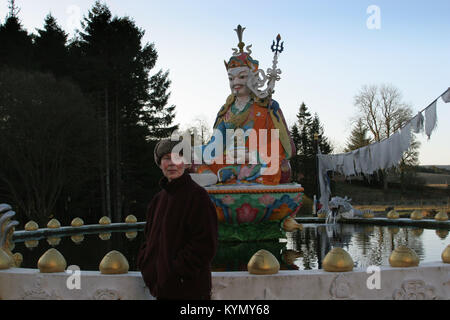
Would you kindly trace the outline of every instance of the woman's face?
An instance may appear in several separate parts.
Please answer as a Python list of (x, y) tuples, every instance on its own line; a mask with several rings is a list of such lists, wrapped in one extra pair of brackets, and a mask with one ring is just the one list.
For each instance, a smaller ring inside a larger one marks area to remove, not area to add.
[(250, 91), (247, 85), (249, 74), (250, 69), (247, 67), (237, 67), (228, 70), (228, 74), (231, 91), (236, 97), (245, 97), (249, 96), (250, 92)]
[(165, 155), (161, 158), (161, 162), (160, 167), (162, 171), (164, 176), (170, 181), (178, 178), (182, 176), (184, 172), (185, 168), (185, 165), (184, 160), (181, 156), (175, 153), (169, 153)]

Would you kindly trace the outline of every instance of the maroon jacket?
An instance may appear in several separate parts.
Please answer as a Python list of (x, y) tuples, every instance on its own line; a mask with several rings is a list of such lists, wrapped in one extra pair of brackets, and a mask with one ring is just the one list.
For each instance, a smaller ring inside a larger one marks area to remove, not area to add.
[(161, 178), (160, 185), (163, 190), (158, 193), (149, 204), (145, 229), (145, 239), (139, 251), (137, 262), (145, 283), (150, 290), (151, 294), (159, 299), (209, 299), (211, 292), (211, 262), (216, 253), (218, 237), (217, 215), (214, 205), (205, 189), (201, 187), (192, 180), (186, 171), (181, 177), (170, 182), (165, 178)]

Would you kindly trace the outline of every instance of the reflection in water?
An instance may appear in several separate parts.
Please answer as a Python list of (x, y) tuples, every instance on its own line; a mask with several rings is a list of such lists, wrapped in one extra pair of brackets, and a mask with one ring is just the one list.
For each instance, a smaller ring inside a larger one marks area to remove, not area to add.
[[(334, 247), (340, 247), (347, 251), (351, 256), (355, 263), (355, 268), (365, 268), (371, 265), (389, 265), (389, 257), (392, 251), (397, 247), (401, 245), (405, 245), (415, 251), (418, 255), (421, 261), (441, 261), (440, 255), (448, 243), (447, 239), (448, 234), (447, 230), (435, 230), (411, 228), (386, 227), (382, 226), (366, 226), (343, 224), (338, 224), (333, 226), (313, 225), (304, 225), (304, 232), (290, 234), (293, 249), (302, 253), (302, 258), (297, 259), (296, 262), (300, 269), (313, 269), (322, 268), (321, 264), (326, 254)], [(435, 232), (438, 236), (431, 237)]]
[[(392, 251), (400, 245), (406, 245), (417, 253), (421, 262), (440, 261), (442, 252), (449, 243), (448, 238), (448, 230), (419, 229), (410, 227), (406, 228), (342, 224), (329, 225), (319, 224), (304, 224), (304, 231), (287, 232), (287, 239), (271, 242), (219, 243), (218, 251), (213, 261), (213, 271), (247, 271), (247, 264), (254, 253), (263, 248), (270, 252), (280, 261), (280, 270), (305, 270), (320, 269), (325, 256), (333, 247), (341, 247), (349, 253), (355, 263), (355, 268), (365, 268), (371, 265), (389, 265), (388, 259)], [(136, 260), (139, 247), (143, 240), (143, 232), (136, 230), (127, 230), (128, 232), (114, 232), (99, 234), (90, 234), (17, 241), (15, 251), (23, 254), (23, 268), (36, 268), (37, 262), (40, 256), (51, 247), (56, 247), (65, 257), (68, 265), (77, 265), (83, 270), (97, 270), (101, 260), (110, 250), (118, 250), (127, 258), (130, 266), (130, 271), (137, 271)]]

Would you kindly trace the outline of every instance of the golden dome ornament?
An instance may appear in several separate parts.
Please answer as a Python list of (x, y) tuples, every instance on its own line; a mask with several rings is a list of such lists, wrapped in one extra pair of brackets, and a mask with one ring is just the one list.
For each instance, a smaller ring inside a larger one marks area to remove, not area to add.
[(275, 274), (279, 272), (280, 266), (279, 262), (273, 254), (267, 250), (261, 249), (254, 254), (250, 259), (247, 265), (248, 272), (251, 274), (262, 275), (266, 275)]
[(109, 217), (105, 216), (104, 215), (101, 219), (100, 217), (99, 224), (104, 225), (112, 224), (111, 223), (111, 219)]
[(71, 225), (73, 227), (79, 227), (84, 225), (84, 221), (81, 218), (77, 217), (72, 220)]
[(413, 220), (421, 220), (423, 219), (423, 215), (421, 211), (418, 210), (414, 210), (410, 215), (410, 219)]
[(424, 229), (422, 228), (416, 228), (418, 229), (413, 229), (412, 232), (413, 235), (418, 237), (419, 236), (423, 234)]
[(368, 219), (373, 218), (374, 218), (374, 214), (372, 210), (364, 210), (363, 217), (364, 218)]
[(399, 233), (400, 229), (401, 228), (390, 226), (388, 228), (389, 233), (393, 234), (394, 235)]
[(71, 238), (72, 242), (73, 242), (78, 245), (79, 244), (84, 241), (84, 235), (82, 234), (75, 234), (77, 235), (72, 235)]
[(39, 227), (37, 223), (35, 221), (31, 220), (32, 221), (27, 222), (24, 227), (25, 231), (35, 231), (39, 229)]
[(56, 229), (56, 228), (60, 228), (61, 226), (60, 222), (56, 219), (54, 218), (50, 220), (47, 224), (47, 228)]
[(123, 254), (118, 251), (114, 250), (106, 254), (99, 264), (99, 269), (102, 274), (123, 274), (128, 273), (129, 265), (127, 260)]
[(41, 273), (47, 273), (64, 272), (67, 266), (66, 260), (62, 254), (55, 248), (51, 248), (42, 255), (38, 261), (38, 268)]
[(438, 229), (435, 231), (437, 236), (443, 240), (448, 236), (449, 232), (449, 230), (442, 229)]
[(438, 213), (437, 213), (434, 218), (437, 221), (446, 221), (448, 220), (448, 216), (446, 212), (442, 211)]
[(330, 272), (345, 272), (352, 271), (354, 266), (353, 260), (348, 252), (341, 248), (335, 247), (327, 253), (323, 260), (322, 267), (325, 271)]
[(137, 237), (138, 233), (137, 231), (127, 231), (129, 232), (125, 232), (125, 235), (127, 239), (132, 240)]
[(405, 246), (401, 245), (396, 248), (395, 249), (391, 254), (389, 258), (389, 264), (393, 267), (414, 267), (419, 265), (420, 260), (418, 256), (415, 251)]
[(390, 219), (398, 219), (399, 217), (399, 215), (397, 211), (393, 210), (392, 210), (387, 214), (387, 218)]
[(137, 223), (137, 218), (133, 215), (128, 215), (125, 220), (125, 223)]
[(39, 240), (28, 240), (24, 241), (25, 246), (29, 249), (32, 249), (38, 246), (39, 242)]
[(445, 263), (450, 263), (450, 245), (447, 245), (447, 246), (443, 251), (441, 255), (442, 261)]
[(100, 239), (103, 240), (109, 240), (111, 237), (111, 233), (100, 233), (99, 236)]
[(298, 230), (302, 231), (303, 229), (303, 228), (302, 224), (297, 223), (292, 217), (289, 217), (285, 219), (283, 223), (283, 229), (288, 232), (292, 232), (298, 229)]
[(54, 246), (58, 246), (59, 245), (61, 241), (61, 237), (48, 237), (47, 240), (48, 244), (54, 247)]

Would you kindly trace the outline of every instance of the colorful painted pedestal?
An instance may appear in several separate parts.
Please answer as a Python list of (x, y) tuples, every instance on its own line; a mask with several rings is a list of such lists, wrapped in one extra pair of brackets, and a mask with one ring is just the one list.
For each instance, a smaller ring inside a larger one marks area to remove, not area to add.
[(289, 217), (294, 217), (301, 206), (302, 198), (304, 189), (299, 184), (289, 183), (272, 186), (257, 184), (249, 184), (217, 185), (205, 187), (215, 205), (219, 222), (219, 241), (248, 241), (271, 240), (278, 239), (285, 236), (285, 232), (282, 228), (284, 220)]

